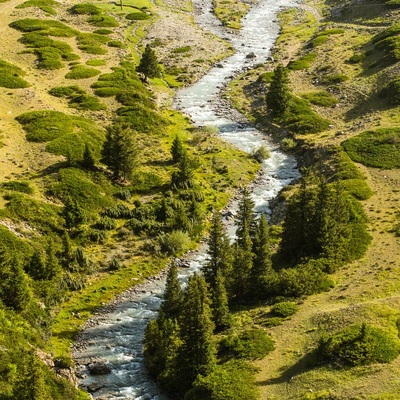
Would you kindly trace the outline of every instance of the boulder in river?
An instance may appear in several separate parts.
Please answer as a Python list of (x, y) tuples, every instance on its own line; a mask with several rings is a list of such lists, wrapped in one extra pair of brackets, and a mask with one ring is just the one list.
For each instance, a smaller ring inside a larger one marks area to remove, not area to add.
[(255, 53), (253, 52), (251, 52), (247, 54), (246, 57), (248, 59), (252, 59), (257, 57)]
[(91, 375), (105, 375), (111, 373), (111, 368), (108, 366), (103, 362), (97, 362), (88, 365), (88, 369)]

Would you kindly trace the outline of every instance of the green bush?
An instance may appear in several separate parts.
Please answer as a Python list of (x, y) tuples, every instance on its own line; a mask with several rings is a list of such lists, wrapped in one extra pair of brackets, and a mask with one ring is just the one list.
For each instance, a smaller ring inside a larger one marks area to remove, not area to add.
[(367, 131), (360, 134), (343, 142), (342, 145), (352, 160), (367, 166), (379, 168), (391, 169), (400, 167), (400, 128), (388, 128), (386, 129), (378, 129), (375, 131)]
[(318, 36), (313, 39), (312, 39), (310, 44), (312, 48), (318, 47), (319, 46), (327, 42), (328, 40), (328, 36), (324, 35), (320, 35), (322, 36)]
[(252, 156), (257, 162), (261, 163), (265, 160), (269, 158), (270, 158), (270, 151), (264, 146), (260, 146), (252, 152)]
[(310, 92), (302, 94), (301, 97), (310, 103), (318, 106), (329, 107), (334, 107), (339, 101), (333, 96), (329, 93), (325, 91), (318, 91), (314, 92)]
[(62, 23), (58, 21), (53, 20), (35, 19), (26, 18), (21, 20), (15, 21), (10, 24), (10, 28), (11, 27), (20, 31), (25, 32), (33, 32), (35, 31), (44, 37), (47, 35), (53, 36), (66, 37), (72, 37), (76, 35), (77, 31)]
[(321, 83), (329, 85), (330, 84), (337, 84), (348, 80), (349, 78), (347, 75), (338, 73), (336, 74), (329, 74), (321, 77), (320, 80)]
[(299, 307), (296, 303), (288, 301), (284, 301), (286, 302), (281, 302), (274, 305), (271, 310), (273, 314), (278, 315), (276, 316), (281, 317), (285, 318), (290, 316), (296, 313), (297, 312)]
[(394, 80), (390, 82), (381, 90), (380, 95), (382, 97), (386, 97), (389, 99), (389, 103), (395, 106), (396, 106), (400, 105), (400, 78)]
[(65, 86), (55, 87), (51, 89), (47, 92), (53, 96), (58, 97), (65, 97), (70, 98), (85, 93), (85, 91), (79, 87), (75, 85), (70, 85), (72, 86)]
[(124, 43), (118, 40), (112, 40), (107, 43), (107, 46), (115, 48), (123, 48), (125, 47)]
[(94, 30), (93, 33), (95, 34), (108, 35), (113, 33), (113, 31), (109, 29), (102, 28), (100, 29)]
[(0, 186), (2, 189), (10, 191), (14, 191), (22, 193), (30, 194), (34, 193), (32, 188), (29, 184), (29, 182), (21, 181), (9, 181), (7, 182), (1, 183)]
[(96, 15), (101, 13), (101, 9), (92, 4), (88, 3), (80, 3), (82, 4), (77, 4), (70, 8), (69, 10), (72, 14), (87, 15)]
[(127, 14), (125, 18), (129, 20), (146, 20), (150, 18), (150, 15), (146, 14), (147, 13), (138, 12), (135, 12)]
[(87, 110), (96, 111), (105, 110), (106, 106), (100, 102), (98, 98), (94, 96), (91, 96), (86, 94), (82, 94), (74, 97), (70, 100), (69, 105), (70, 107), (75, 108), (81, 110)]
[(107, 53), (107, 49), (101, 45), (107, 44), (109, 40), (110, 40), (108, 36), (94, 33), (80, 33), (77, 37), (78, 48), (83, 51), (89, 54), (103, 55)]
[(70, 72), (68, 72), (65, 76), (66, 79), (86, 79), (91, 78), (101, 73), (101, 71), (96, 69), (87, 67), (83, 65), (74, 65), (73, 67), (72, 65)]
[(186, 53), (191, 51), (191, 46), (182, 46), (184, 47), (179, 47), (172, 50), (172, 53), (177, 54)]
[(217, 365), (209, 375), (205, 376), (199, 376), (193, 384), (193, 388), (186, 393), (185, 400), (255, 400), (259, 399), (259, 391), (255, 383), (255, 368), (242, 361), (232, 360), (220, 365)]
[(56, 15), (56, 11), (53, 6), (59, 5), (57, 4), (59, 3), (53, 0), (29, 0), (15, 7), (19, 9), (31, 7), (37, 7), (46, 13), (52, 15)]
[(394, 23), (390, 28), (386, 29), (373, 37), (372, 41), (378, 49), (382, 50), (388, 57), (390, 62), (394, 62), (400, 60), (400, 23)]
[(335, 334), (330, 336), (325, 336), (320, 338), (318, 347), (316, 352), (318, 361), (322, 363), (334, 363), (341, 366), (351, 366), (368, 365), (374, 363), (389, 363), (397, 357), (400, 351), (398, 339), (396, 339), (386, 332), (381, 329), (368, 325), (364, 323), (350, 326)]
[(285, 138), (281, 140), (280, 145), (281, 147), (284, 151), (288, 151), (293, 150), (296, 146), (297, 145), (295, 141), (291, 138)]
[(86, 63), (87, 65), (92, 66), (101, 66), (106, 65), (106, 61), (101, 59), (91, 59), (93, 60), (88, 60)]
[(105, 15), (94, 15), (90, 17), (89, 17), (87, 21), (88, 23), (97, 27), (117, 27), (120, 25), (119, 24), (116, 19), (111, 16)]
[(25, 72), (20, 68), (5, 61), (0, 58), (0, 87), (12, 89), (19, 88), (25, 88), (30, 86), (30, 84), (20, 77), (25, 75)]
[(187, 232), (178, 231), (174, 231), (169, 233), (163, 234), (158, 237), (158, 244), (160, 245), (161, 251), (169, 255), (177, 255), (187, 250), (190, 244), (190, 238)]
[(371, 189), (368, 185), (365, 179), (350, 179), (342, 181), (342, 183), (347, 192), (351, 194), (354, 197), (359, 200), (366, 200), (370, 198), (373, 194), (372, 190)]
[(310, 68), (311, 64), (315, 59), (317, 55), (317, 54), (313, 52), (307, 54), (296, 60), (289, 62), (287, 68), (291, 70), (302, 70)]
[(350, 64), (357, 64), (363, 61), (366, 57), (366, 53), (364, 52), (359, 52), (361, 53), (357, 53), (351, 56), (347, 61)]
[(274, 350), (274, 342), (264, 329), (251, 329), (241, 333), (228, 336), (222, 339), (219, 345), (219, 351), (222, 356), (230, 358), (232, 357), (237, 358), (242, 358), (251, 360), (264, 358), (269, 353)]

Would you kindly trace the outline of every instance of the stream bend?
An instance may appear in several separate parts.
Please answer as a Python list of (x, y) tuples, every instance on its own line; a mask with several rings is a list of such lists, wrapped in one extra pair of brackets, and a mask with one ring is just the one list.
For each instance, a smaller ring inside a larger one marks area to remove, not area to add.
[[(222, 138), (248, 153), (264, 144), (270, 151), (271, 157), (263, 163), (259, 177), (252, 185), (252, 197), (256, 205), (256, 211), (269, 213), (269, 203), (279, 192), (283, 188), (299, 175), (295, 160), (292, 156), (282, 153), (276, 145), (250, 124), (237, 122), (238, 118), (232, 118), (234, 111), (221, 109), (220, 91), (223, 86), (244, 69), (266, 61), (270, 55), (270, 51), (279, 33), (277, 14), (284, 7), (298, 7), (296, 0), (260, 0), (253, 6), (242, 22), (242, 29), (236, 34), (226, 31), (212, 13), (212, 0), (193, 0), (196, 12), (195, 22), (204, 28), (223, 38), (230, 40), (235, 50), (234, 54), (209, 71), (203, 78), (193, 85), (178, 92), (173, 106), (188, 115), (197, 126), (213, 125), (217, 127)], [(158, 387), (147, 375), (143, 365), (142, 342), (145, 328), (149, 320), (156, 317), (165, 285), (165, 277), (158, 277), (126, 293), (88, 322), (73, 350), (73, 356), (80, 370), (77, 374), (80, 378), (80, 384), (91, 392), (94, 399), (157, 400), (167, 400)], [(199, 270), (206, 257), (204, 247), (193, 255), (189, 268), (180, 269), (180, 276), (183, 281), (195, 271)], [(96, 362), (112, 371), (104, 375), (91, 375), (87, 366)], [(255, 53), (255, 58), (248, 58), (249, 53)]]

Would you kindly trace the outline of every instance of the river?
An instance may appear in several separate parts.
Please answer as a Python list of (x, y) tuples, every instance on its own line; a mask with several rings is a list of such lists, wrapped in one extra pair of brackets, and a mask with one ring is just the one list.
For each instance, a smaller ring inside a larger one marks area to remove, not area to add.
[[(235, 51), (233, 55), (219, 63), (194, 85), (179, 91), (175, 99), (174, 106), (189, 116), (196, 126), (212, 125), (217, 127), (222, 138), (248, 153), (263, 145), (270, 149), (271, 157), (263, 162), (259, 177), (252, 187), (252, 197), (256, 205), (256, 211), (269, 214), (269, 204), (279, 191), (299, 175), (294, 158), (281, 152), (276, 144), (250, 124), (239, 122), (233, 117), (234, 111), (221, 109), (220, 91), (223, 86), (233, 77), (245, 69), (266, 61), (270, 55), (270, 51), (279, 33), (277, 14), (283, 7), (294, 7), (299, 4), (294, 0), (260, 0), (252, 6), (249, 12), (242, 22), (242, 28), (239, 33), (233, 33), (224, 29), (212, 13), (212, 0), (194, 0), (196, 15), (195, 22), (204, 28), (230, 41)], [(75, 361), (81, 366), (80, 383), (91, 391), (94, 399), (157, 400), (167, 400), (158, 387), (146, 374), (143, 364), (142, 343), (144, 331), (148, 321), (156, 317), (165, 283), (165, 279), (161, 277), (148, 283), (139, 289), (127, 293), (112, 307), (96, 316), (83, 332), (73, 353)], [(189, 268), (180, 269), (179, 274), (183, 282), (191, 273), (199, 270), (205, 259), (205, 251), (204, 247), (192, 256)], [(90, 375), (87, 366), (89, 362), (105, 364), (111, 371), (108, 375)], [(252, 52), (257, 56), (253, 58), (246, 57)]]

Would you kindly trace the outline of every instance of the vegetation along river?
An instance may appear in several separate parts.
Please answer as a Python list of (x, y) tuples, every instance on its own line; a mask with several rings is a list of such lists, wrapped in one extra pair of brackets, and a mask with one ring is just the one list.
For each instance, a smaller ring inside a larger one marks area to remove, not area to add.
[[(263, 145), (270, 150), (271, 157), (263, 162), (261, 174), (252, 187), (252, 196), (255, 203), (257, 212), (269, 213), (269, 202), (277, 195), (279, 191), (299, 175), (294, 158), (281, 152), (279, 148), (253, 126), (237, 121), (232, 110), (221, 108), (220, 92), (222, 87), (239, 72), (256, 64), (266, 61), (279, 32), (277, 13), (284, 7), (294, 7), (299, 5), (293, 0), (261, 0), (252, 6), (249, 12), (242, 22), (242, 27), (239, 33), (230, 33), (224, 30), (212, 13), (212, 0), (194, 0), (196, 11), (196, 23), (217, 35), (229, 40), (234, 48), (236, 53), (223, 61), (195, 84), (180, 91), (175, 98), (175, 107), (186, 114), (199, 126), (212, 125), (217, 127), (221, 137), (245, 151), (250, 152)], [(164, 279), (160, 277), (126, 294), (92, 320), (88, 324), (74, 350), (74, 358), (81, 367), (81, 384), (87, 388), (96, 399), (117, 399), (158, 400), (167, 399), (147, 376), (143, 365), (142, 342), (145, 328), (149, 320), (156, 317), (165, 283)], [(193, 256), (189, 268), (180, 269), (181, 280), (200, 268), (206, 257), (204, 249)], [(93, 375), (89, 372), (89, 364), (107, 367), (109, 374)], [(253, 58), (246, 57), (252, 52), (257, 56)]]

